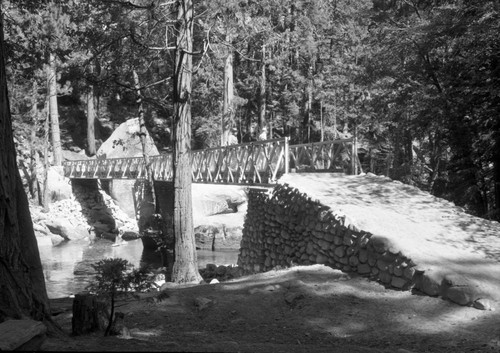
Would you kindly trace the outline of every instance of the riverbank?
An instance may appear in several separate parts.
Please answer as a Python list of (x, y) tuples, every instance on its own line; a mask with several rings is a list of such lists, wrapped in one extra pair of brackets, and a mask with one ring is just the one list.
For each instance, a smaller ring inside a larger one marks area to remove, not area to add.
[[(59, 192), (54, 194), (63, 199), (52, 201), (48, 212), (31, 199), (30, 209), (43, 267), (49, 298), (66, 297), (82, 290), (87, 286), (94, 271), (91, 265), (104, 258), (124, 258), (137, 268), (142, 264), (156, 269), (162, 266), (160, 254), (150, 251), (143, 251), (143, 245), (136, 221), (127, 216), (107, 193), (100, 188), (93, 188), (78, 184), (65, 193)], [(242, 233), (244, 216), (246, 212), (246, 195), (243, 187), (222, 185), (199, 185), (193, 184), (193, 213), (196, 244), (198, 251), (198, 265), (203, 270), (207, 264), (224, 265), (236, 265)], [(112, 246), (119, 228), (125, 231), (123, 238), (128, 241), (119, 246)], [(59, 184), (65, 185), (69, 183), (67, 179), (62, 179)], [(56, 172), (54, 178), (60, 176)]]
[[(159, 292), (144, 294), (135, 299), (121, 300), (117, 310), (125, 314), (124, 324), (128, 330), (130, 337), (103, 337), (102, 333), (79, 337), (49, 338), (41, 348), (46, 351), (114, 351), (257, 352), (473, 352), (500, 352), (500, 311), (482, 311), (469, 307), (462, 307), (444, 300), (405, 291), (387, 290), (381, 285), (359, 276), (351, 276), (321, 265), (305, 266), (241, 277), (224, 283), (192, 286), (172, 286), (159, 296)], [(71, 299), (51, 300), (54, 318), (68, 334), (71, 330)]]
[[(47, 212), (33, 200), (30, 200), (30, 208), (35, 234), (40, 243), (57, 246), (66, 242), (79, 241), (85, 246), (93, 243), (95, 239), (106, 239), (114, 242), (119, 231), (123, 231), (123, 239), (128, 241), (137, 239), (142, 236), (139, 232), (137, 221), (127, 215), (107, 192), (93, 184), (84, 184), (75, 184), (68, 192), (52, 192), (61, 199), (53, 200)], [(207, 185), (193, 184), (192, 188), (193, 202), (193, 222), (197, 249), (224, 251), (238, 250), (240, 246), (244, 217), (246, 213), (246, 192), (244, 187), (229, 185)], [(61, 179), (60, 184), (66, 185), (71, 182), (67, 179)], [(55, 177), (62, 177), (56, 173)]]
[[(144, 251), (142, 243), (140, 239), (128, 241), (119, 246), (114, 246), (111, 241), (104, 239), (97, 239), (92, 245), (85, 241), (69, 241), (56, 246), (52, 245), (50, 237), (37, 238), (44, 273), (48, 298), (63, 298), (84, 290), (93, 278), (95, 271), (91, 266), (104, 258), (122, 258), (138, 269), (141, 265), (156, 269), (161, 267), (161, 257), (159, 253), (152, 251)], [(233, 266), (237, 265), (238, 250), (214, 251), (201, 249), (197, 251), (199, 269), (205, 269), (207, 264)]]

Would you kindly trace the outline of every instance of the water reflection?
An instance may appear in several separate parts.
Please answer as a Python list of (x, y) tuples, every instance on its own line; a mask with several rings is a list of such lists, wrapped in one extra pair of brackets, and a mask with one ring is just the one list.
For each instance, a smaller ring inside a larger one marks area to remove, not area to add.
[[(49, 238), (37, 238), (39, 250), (45, 276), (47, 291), (49, 298), (55, 298), (64, 297), (84, 290), (88, 284), (94, 271), (91, 265), (105, 258), (122, 258), (126, 260), (137, 268), (142, 265), (150, 265), (155, 268), (161, 266), (161, 259), (158, 253), (152, 252), (144, 252), (142, 243), (140, 239), (127, 242), (126, 245), (112, 246), (111, 242), (104, 240), (98, 240), (90, 246), (86, 241), (70, 241), (53, 248)], [(203, 269), (207, 263), (224, 264), (237, 264), (238, 251), (222, 251), (198, 250), (198, 266)]]

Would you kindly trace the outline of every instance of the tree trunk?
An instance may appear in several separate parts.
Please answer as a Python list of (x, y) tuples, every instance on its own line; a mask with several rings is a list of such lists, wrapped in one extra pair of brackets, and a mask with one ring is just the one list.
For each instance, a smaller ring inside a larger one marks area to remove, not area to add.
[(305, 108), (304, 122), (304, 126), (306, 134), (306, 141), (303, 141), (308, 143), (310, 142), (311, 134), (311, 113), (312, 107), (313, 85), (313, 72), (312, 63), (309, 68), (309, 77), (308, 84), (306, 88), (307, 92), (307, 100)]
[(57, 75), (56, 70), (57, 70), (55, 57), (53, 53), (49, 53), (49, 63), (47, 71), (48, 81), (49, 101), (49, 105), (51, 128), (52, 137), (53, 157), (53, 165), (59, 166), (62, 165), (62, 151), (60, 137), (59, 118), (57, 98)]
[(44, 152), (43, 150), (44, 158), (44, 176), (42, 189), (41, 191), (42, 197), (41, 197), (43, 209), (44, 212), (49, 212), (50, 208), (50, 198), (48, 186), (48, 175), (49, 163), (48, 159), (49, 147), (49, 116), (48, 107), (49, 103), (46, 99), (45, 110), (45, 116), (46, 116), (44, 124)]
[(322, 143), (324, 140), (324, 128), (323, 111), (323, 101), (321, 98), (320, 103), (320, 127), (321, 131), (320, 140)]
[(353, 163), (353, 167), (352, 174), (357, 176), (358, 172), (358, 146), (357, 142), (358, 128), (357, 122), (354, 123), (353, 136), (353, 151), (352, 155)]
[(264, 43), (262, 46), (261, 75), (260, 87), (259, 100), (259, 127), (261, 131), (266, 124), (266, 65), (265, 61), (266, 55), (266, 47)]
[(174, 95), (173, 163), (174, 199), (173, 197), (175, 248), (175, 261), (172, 273), (172, 281), (179, 283), (198, 283), (203, 279), (198, 271), (192, 213), (191, 178), (191, 163), (190, 159), (191, 145), (191, 107), (192, 53), (193, 7), (192, 0), (184, 0), (177, 3), (177, 21), (176, 26), (177, 40), (176, 57), (174, 71)]
[(221, 145), (224, 146), (228, 144), (228, 138), (230, 133), (230, 129), (234, 126), (234, 111), (233, 104), (234, 92), (233, 69), (233, 54), (231, 50), (227, 57), (225, 62), (224, 73), (224, 90), (223, 109), (222, 124)]
[(433, 172), (429, 174), (428, 182), (428, 186), (432, 194), (436, 194), (437, 190), (435, 190), (435, 183), (440, 173), (441, 168), (442, 152), (442, 148), (440, 143), (441, 139), (441, 135), (436, 132), (434, 135), (430, 134), (429, 137), (430, 146), (429, 150), (431, 151), (430, 160), (430, 168)]
[(95, 107), (94, 86), (90, 85), (89, 91), (87, 95), (87, 139), (88, 151), (87, 151), (90, 156), (94, 156), (96, 153), (95, 130)]
[(336, 139), (337, 139), (338, 130), (337, 127), (337, 92), (335, 89), (334, 96), (334, 100), (333, 115), (334, 119), (333, 124), (333, 131), (334, 135), (333, 138)]
[(111, 306), (111, 312), (110, 312), (108, 324), (105, 331), (104, 336), (108, 336), (111, 334), (111, 330), (113, 326), (114, 317), (115, 313), (115, 301), (116, 289), (114, 285), (113, 284), (111, 291), (110, 296), (111, 294), (111, 303), (110, 308)]
[(0, 15), (0, 171), (0, 312), (0, 322), (10, 319), (19, 319), (28, 317), (49, 323), (49, 328), (56, 328), (52, 323), (42, 267), (32, 223), (28, 202), (16, 164), (16, 153), (12, 133), (12, 127), (8, 97), (4, 58), (3, 22)]
[(493, 208), (495, 209), (495, 213), (493, 216), (495, 220), (500, 221), (500, 132), (497, 130), (497, 137), (495, 143), (496, 148), (493, 150), (497, 151), (494, 154), (493, 166), (494, 170), (493, 174), (494, 188), (494, 203)]
[(37, 195), (39, 194), (38, 185), (37, 169), (38, 163), (38, 152), (36, 138), (36, 134), (38, 127), (38, 111), (36, 98), (37, 96), (36, 84), (33, 85), (31, 104), (31, 116), (34, 126), (30, 133), (30, 152), (29, 175), (29, 185), (30, 195), (32, 199), (36, 199)]
[(136, 93), (136, 101), (138, 108), (138, 117), (140, 128), (139, 136), (140, 138), (143, 156), (144, 161), (146, 169), (147, 178), (149, 185), (147, 185), (147, 189), (151, 192), (153, 203), (156, 199), (154, 188), (154, 181), (146, 145), (146, 140), (147, 132), (145, 122), (142, 95), (140, 89), (140, 83), (138, 75), (135, 69), (133, 71), (133, 76)]
[(29, 175), (29, 188), (32, 199), (36, 199), (39, 192), (37, 187), (38, 183), (37, 171), (38, 161), (38, 152), (35, 146), (36, 133), (36, 129), (32, 129), (30, 136), (30, 152)]

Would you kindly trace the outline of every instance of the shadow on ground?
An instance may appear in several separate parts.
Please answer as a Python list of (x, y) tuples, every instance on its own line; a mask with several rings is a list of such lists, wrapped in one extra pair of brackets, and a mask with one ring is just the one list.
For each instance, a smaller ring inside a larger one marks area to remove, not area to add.
[[(157, 293), (143, 294), (140, 299), (129, 299), (120, 303), (119, 311), (125, 312), (125, 323), (133, 337), (128, 340), (112, 337), (104, 338), (100, 334), (59, 340), (52, 338), (44, 345), (44, 350), (113, 351), (192, 351), (205, 352), (222, 351), (256, 352), (392, 352), (402, 349), (412, 352), (498, 351), (500, 347), (499, 315), (495, 312), (458, 306), (438, 298), (416, 295), (406, 291), (387, 290), (382, 286), (363, 277), (351, 277), (341, 272), (319, 265), (298, 267), (248, 276), (216, 285), (203, 285), (170, 289), (158, 300)], [(55, 317), (66, 330), (70, 329), (70, 310)]]

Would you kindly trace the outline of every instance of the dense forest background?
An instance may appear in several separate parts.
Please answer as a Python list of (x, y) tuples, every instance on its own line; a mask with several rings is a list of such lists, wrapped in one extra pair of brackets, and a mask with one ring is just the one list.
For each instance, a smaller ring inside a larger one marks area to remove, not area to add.
[[(199, 149), (224, 144), (231, 128), (237, 128), (240, 142), (252, 141), (267, 128), (267, 138), (289, 136), (293, 144), (357, 136), (363, 171), (387, 175), (453, 201), (477, 216), (500, 220), (500, 38), (500, 1), (491, 0), (195, 0), (194, 39), (193, 57), (192, 126), (192, 148)], [(173, 75), (175, 62), (175, 0), (67, 0), (53, 1), (1, 0), (7, 52), (7, 74), (19, 163), (27, 179), (34, 181), (39, 165), (60, 164), (66, 150), (83, 151), (90, 157), (119, 123), (137, 115), (141, 103), (148, 129), (161, 151), (169, 151), (171, 144)], [(30, 183), (31, 197), (36, 197), (35, 187)]]

